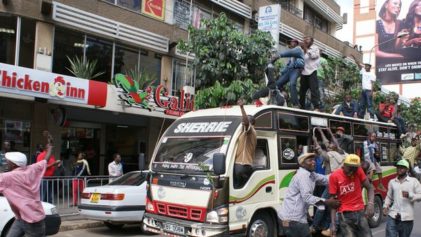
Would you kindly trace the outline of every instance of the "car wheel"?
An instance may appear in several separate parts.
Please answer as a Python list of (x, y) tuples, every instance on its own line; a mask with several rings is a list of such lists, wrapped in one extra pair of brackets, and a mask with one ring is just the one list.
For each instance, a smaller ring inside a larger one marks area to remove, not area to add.
[(247, 237), (270, 237), (274, 236), (274, 229), (276, 229), (272, 218), (269, 214), (265, 213), (260, 213), (253, 217), (248, 229)]
[(104, 222), (104, 225), (108, 227), (109, 229), (114, 230), (119, 230), (123, 228), (124, 224), (119, 224), (108, 222)]
[(368, 219), (369, 226), (372, 228), (378, 227), (380, 224), (382, 220), (383, 215), (382, 206), (382, 201), (380, 197), (376, 196), (374, 200), (374, 216)]

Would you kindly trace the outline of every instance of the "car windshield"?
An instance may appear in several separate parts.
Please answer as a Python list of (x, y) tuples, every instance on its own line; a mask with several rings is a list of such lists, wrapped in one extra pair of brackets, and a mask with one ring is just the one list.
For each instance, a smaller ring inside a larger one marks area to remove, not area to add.
[[(180, 163), (184, 165), (206, 165), (211, 171), (212, 167), (212, 161), (214, 153), (223, 153), (225, 154), (230, 138), (229, 136), (223, 137), (186, 137), (168, 138), (164, 138), (157, 152), (154, 162), (159, 163)], [(176, 169), (179, 167), (171, 166)], [(183, 166), (185, 169), (189, 169), (187, 167)]]
[(140, 172), (141, 171), (137, 171), (135, 172), (131, 172), (124, 175), (115, 180), (108, 184), (109, 185), (121, 185), (138, 186), (142, 184), (145, 180), (145, 175)]

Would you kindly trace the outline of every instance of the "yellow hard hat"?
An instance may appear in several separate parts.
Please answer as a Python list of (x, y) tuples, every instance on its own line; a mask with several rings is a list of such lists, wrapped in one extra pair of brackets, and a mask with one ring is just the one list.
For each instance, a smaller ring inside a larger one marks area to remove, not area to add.
[(347, 156), (346, 157), (344, 161), (344, 165), (355, 167), (360, 167), (361, 163), (360, 165), (360, 157), (358, 155), (354, 154), (350, 154)]

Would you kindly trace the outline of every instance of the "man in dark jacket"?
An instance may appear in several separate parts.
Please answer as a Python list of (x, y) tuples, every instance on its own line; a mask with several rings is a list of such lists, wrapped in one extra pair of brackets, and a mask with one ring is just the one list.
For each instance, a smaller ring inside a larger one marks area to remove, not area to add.
[(356, 118), (358, 114), (358, 104), (353, 99), (352, 101), (352, 96), (349, 94), (347, 94), (344, 99), (343, 103), (340, 106), (336, 111), (335, 114), (338, 115), (350, 117), (354, 117)]

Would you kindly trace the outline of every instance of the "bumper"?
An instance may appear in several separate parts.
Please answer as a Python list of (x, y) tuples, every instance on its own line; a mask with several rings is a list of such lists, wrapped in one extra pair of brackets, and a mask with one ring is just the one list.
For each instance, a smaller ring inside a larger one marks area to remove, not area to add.
[[(144, 230), (163, 235), (172, 236), (202, 236), (200, 237), (209, 236), (229, 236), (229, 231), (228, 225), (199, 223), (197, 222), (182, 220), (163, 216), (147, 213), (146, 212), (143, 221)], [(164, 230), (164, 224), (170, 223), (180, 227), (184, 230), (184, 233), (178, 232), (178, 233), (168, 230)]]
[(142, 221), (144, 210), (144, 206), (115, 206), (93, 205), (88, 205), (84, 204), (79, 206), (79, 213), (83, 216), (89, 219), (97, 220), (102, 221), (116, 222), (133, 223), (138, 223)]
[(46, 235), (54, 235), (58, 233), (61, 225), (61, 217), (57, 214), (53, 214), (55, 215), (46, 215), (45, 222), (46, 231)]

